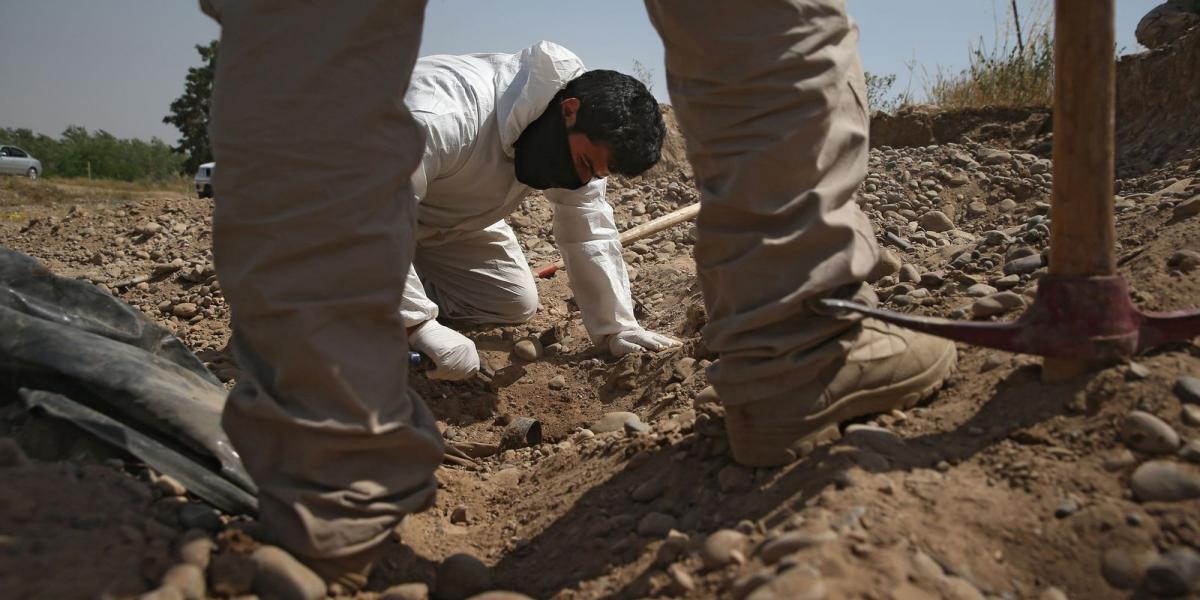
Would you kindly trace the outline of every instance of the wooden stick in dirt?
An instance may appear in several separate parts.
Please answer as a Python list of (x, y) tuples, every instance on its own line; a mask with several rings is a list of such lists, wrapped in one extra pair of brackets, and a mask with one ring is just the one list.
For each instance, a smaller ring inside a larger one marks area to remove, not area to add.
[[(634, 227), (622, 233), (619, 238), (622, 245), (626, 245), (640, 239), (647, 237), (676, 225), (695, 218), (700, 209), (699, 202), (679, 209), (658, 218)], [(548, 278), (565, 267), (561, 260), (554, 264), (543, 268), (535, 273), (538, 278)]]
[[(1056, 0), (1053, 174), (1049, 274), (1063, 276), (1110, 276), (1116, 273), (1113, 183), (1114, 179), (1114, 113), (1115, 91), (1114, 42), (1114, 0)], [(1060, 380), (1088, 370), (1090, 365), (1076, 359), (1048, 359), (1043, 362), (1043, 378), (1049, 380)]]

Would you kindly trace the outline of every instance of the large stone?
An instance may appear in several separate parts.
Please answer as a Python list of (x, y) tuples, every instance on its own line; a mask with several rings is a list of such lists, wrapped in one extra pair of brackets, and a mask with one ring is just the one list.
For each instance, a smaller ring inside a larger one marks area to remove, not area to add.
[(1169, 425), (1154, 415), (1141, 411), (1132, 411), (1126, 418), (1122, 425), (1121, 434), (1123, 441), (1134, 450), (1150, 454), (1165, 454), (1175, 452), (1180, 444), (1180, 439), (1176, 431)]
[(660, 538), (666, 536), (669, 532), (677, 527), (677, 518), (668, 514), (657, 512), (651, 512), (642, 517), (637, 526), (637, 532), (639, 536), (647, 537)]
[(966, 288), (966, 295), (970, 297), (980, 298), (989, 296), (998, 292), (997, 288), (987, 284), (981, 283), (977, 283)]
[(463, 553), (458, 553), (447, 558), (438, 566), (436, 584), (435, 597), (441, 600), (462, 600), (485, 591), (491, 586), (491, 574), (487, 566), (476, 557)]
[(257, 568), (252, 587), (254, 593), (264, 597), (274, 597), (280, 600), (318, 600), (326, 596), (326, 583), (311, 570), (285, 551), (274, 546), (262, 546), (253, 552), (251, 558)]
[(1004, 165), (1012, 162), (1013, 158), (1010, 152), (1001, 150), (985, 148), (981, 148), (976, 154), (981, 165)]
[(1130, 480), (1130, 486), (1138, 500), (1168, 502), (1200, 498), (1200, 474), (1195, 467), (1164, 461), (1152, 461), (1140, 465), (1133, 473)]
[(763, 562), (767, 564), (773, 564), (788, 554), (836, 540), (838, 535), (834, 532), (827, 530), (818, 532), (795, 531), (786, 533), (764, 543), (760, 548), (758, 553)]
[(1176, 395), (1182, 402), (1194, 404), (1200, 404), (1200, 378), (1184, 376), (1177, 380), (1173, 390)]
[(380, 596), (380, 600), (428, 600), (429, 596), (428, 587), (425, 583), (415, 582), (391, 586), (383, 591)]
[(1157, 558), (1157, 551), (1147, 548), (1131, 548), (1117, 547), (1104, 551), (1101, 563), (1101, 574), (1110, 585), (1119, 589), (1131, 589), (1137, 587), (1150, 564)]
[(745, 562), (745, 550), (748, 539), (746, 535), (736, 530), (723, 529), (715, 532), (706, 538), (700, 553), (704, 566), (709, 569), (718, 569), (734, 563), (739, 564)]
[(918, 223), (923, 229), (940, 233), (946, 232), (955, 228), (954, 222), (943, 212), (934, 210), (926, 213), (919, 218)]
[(624, 430), (626, 423), (641, 423), (640, 419), (636, 414), (628, 412), (617, 411), (608, 413), (590, 427), (590, 430), (598, 434)]
[(1174, 597), (1200, 592), (1200, 554), (1187, 547), (1182, 546), (1172, 549), (1157, 557), (1146, 569), (1143, 581), (1144, 589), (1158, 597)]
[(894, 432), (878, 426), (859, 424), (852, 424), (847, 427), (843, 436), (844, 441), (858, 447), (874, 451), (884, 455), (896, 453), (904, 449), (906, 445), (904, 439)]
[(805, 567), (796, 567), (784, 572), (771, 581), (759, 587), (747, 596), (745, 600), (823, 600), (827, 595), (827, 590), (819, 574)]
[(1200, 267), (1200, 252), (1193, 250), (1185, 249), (1174, 252), (1167, 258), (1167, 266), (1174, 269), (1185, 272), (1190, 272)]
[(526, 338), (515, 343), (513, 350), (513, 354), (523, 361), (532, 362), (541, 358), (545, 352), (541, 342), (534, 338)]
[(1004, 265), (1003, 270), (1005, 274), (1015, 274), (1019, 275), (1032, 273), (1043, 266), (1043, 260), (1041, 254), (1033, 254), (1033, 255), (1017, 258), (1009, 261)]
[(972, 312), (978, 318), (984, 318), (1005, 313), (1024, 306), (1024, 298), (1019, 294), (1009, 291), (999, 292), (990, 296), (978, 299), (972, 306)]
[(1135, 39), (1148, 49), (1156, 49), (1169, 45), (1200, 24), (1200, 8), (1194, 0), (1170, 0), (1150, 10), (1138, 23), (1135, 29)]
[(631, 493), (631, 498), (637, 502), (646, 503), (658, 498), (668, 487), (666, 478), (661, 476), (651, 478), (641, 483), (634, 488)]
[(1200, 214), (1200, 195), (1175, 206), (1173, 213), (1174, 218), (1179, 219), (1189, 218)]

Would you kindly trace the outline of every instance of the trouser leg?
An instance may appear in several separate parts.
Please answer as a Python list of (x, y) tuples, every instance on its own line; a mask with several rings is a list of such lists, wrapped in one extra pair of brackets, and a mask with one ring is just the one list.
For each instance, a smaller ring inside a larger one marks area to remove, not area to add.
[(414, 263), (428, 295), (437, 305), (442, 316), (460, 322), (476, 324), (523, 323), (532, 318), (538, 307), (538, 295), (531, 271), (513, 231), (502, 219), (481, 231), (457, 235), (450, 240), (429, 245), (419, 245)]
[(412, 253), (415, 208), (408, 181), (422, 150), (421, 135), (401, 102), (419, 46), (424, 1), (381, 0), (346, 3), (212, 0), (204, 5), (223, 25), (209, 129), (217, 162), (214, 252), (222, 288), (231, 307), (235, 351), (245, 374), (228, 400), (222, 423), (260, 489), (260, 518), (291, 552), (314, 558), (340, 557), (366, 550), (384, 539), (403, 515), (427, 507), (437, 490), (433, 474), (442, 457), (442, 445), (429, 409), (407, 388), (406, 335), (397, 311)]
[(809, 309), (811, 299), (836, 294), (874, 301), (869, 288), (861, 284), (877, 261), (878, 251), (870, 225), (851, 197), (866, 173), (868, 147), (864, 81), (857, 50), (857, 28), (848, 17), (842, 0), (749, 0), (738, 2), (679, 0), (645, 0), (665, 47), (668, 85), (702, 196), (695, 255), (710, 322), (704, 330), (707, 345), (722, 357), (709, 374), (724, 404), (751, 402), (811, 380), (820, 369), (845, 354), (844, 346), (824, 343), (854, 325), (855, 320), (821, 317)]

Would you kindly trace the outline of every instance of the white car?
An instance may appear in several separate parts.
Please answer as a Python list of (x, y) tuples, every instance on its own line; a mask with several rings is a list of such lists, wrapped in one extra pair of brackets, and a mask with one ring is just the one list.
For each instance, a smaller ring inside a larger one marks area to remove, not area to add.
[(195, 176), (195, 187), (199, 198), (209, 198), (213, 197), (213, 190), (211, 184), (211, 179), (215, 170), (215, 162), (201, 164)]
[(36, 180), (42, 171), (42, 165), (39, 160), (33, 157), (19, 147), (8, 145), (0, 145), (0, 173), (26, 176)]

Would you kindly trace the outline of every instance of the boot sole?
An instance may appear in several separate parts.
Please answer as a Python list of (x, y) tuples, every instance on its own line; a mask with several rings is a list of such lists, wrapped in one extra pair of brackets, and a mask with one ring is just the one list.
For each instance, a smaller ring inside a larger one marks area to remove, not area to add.
[(770, 467), (788, 464), (806, 456), (822, 443), (840, 438), (839, 424), (857, 417), (910, 408), (931, 396), (943, 386), (945, 381), (956, 369), (957, 351), (954, 345), (950, 344), (947, 351), (927, 369), (903, 381), (884, 387), (852, 393), (833, 403), (828, 408), (805, 419), (806, 423), (795, 432), (757, 431), (733, 411), (727, 411), (726, 422), (728, 431), (745, 431), (747, 435), (729, 435), (729, 442), (735, 461), (745, 466), (758, 467)]

